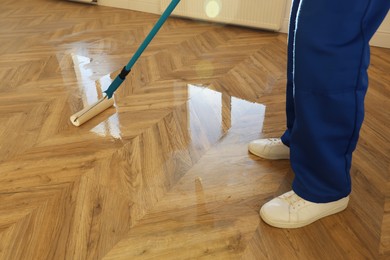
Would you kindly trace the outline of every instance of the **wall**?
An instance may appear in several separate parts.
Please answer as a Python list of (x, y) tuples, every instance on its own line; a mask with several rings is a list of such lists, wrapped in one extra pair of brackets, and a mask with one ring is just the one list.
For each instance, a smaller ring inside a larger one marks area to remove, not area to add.
[[(99, 5), (103, 5), (134, 10), (145, 12), (155, 13), (156, 14), (160, 14), (160, 0), (98, 0)], [(390, 14), (388, 14), (385, 20), (382, 24), (373, 38), (370, 45), (376, 46), (390, 48)], [(285, 16), (282, 27), (281, 32), (288, 32), (288, 23), (290, 11), (291, 4), (292, 0), (287, 0), (287, 6)]]
[(390, 48), (390, 13), (388, 13), (387, 16), (378, 30), (371, 41), (371, 45), (376, 46), (388, 48)]
[(280, 31), (283, 32), (287, 33), (288, 31), (289, 20), (290, 12), (292, 1), (293, 0), (286, 0), (287, 4), (286, 7), (285, 16), (284, 18), (282, 27)]
[(101, 5), (115, 7), (129, 9), (139, 11), (152, 13), (159, 14), (161, 13), (160, 6), (160, 0), (98, 0), (98, 4)]

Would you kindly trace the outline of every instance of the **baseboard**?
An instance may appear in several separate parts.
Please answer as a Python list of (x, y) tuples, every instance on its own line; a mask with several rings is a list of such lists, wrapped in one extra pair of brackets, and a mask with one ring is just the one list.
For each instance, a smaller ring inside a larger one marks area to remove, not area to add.
[(129, 9), (129, 0), (99, 0), (98, 3), (98, 5), (100, 5), (112, 7), (127, 9)]
[(385, 48), (390, 48), (390, 32), (388, 31), (381, 31), (379, 30), (370, 41), (370, 45), (373, 46)]
[(287, 18), (286, 17), (283, 21), (281, 29), (280, 28), (279, 32), (284, 33), (288, 33), (289, 27), (289, 19)]
[(100, 5), (114, 7), (127, 9), (144, 12), (159, 14), (161, 13), (160, 2), (159, 0), (99, 0), (98, 3)]

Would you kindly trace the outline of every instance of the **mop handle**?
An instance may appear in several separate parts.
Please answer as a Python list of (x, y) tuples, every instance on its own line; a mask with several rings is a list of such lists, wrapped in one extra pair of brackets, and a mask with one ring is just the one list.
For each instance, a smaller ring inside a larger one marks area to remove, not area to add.
[(181, 0), (173, 0), (168, 6), (154, 26), (148, 35), (138, 49), (129, 62), (122, 70), (120, 73), (114, 80), (109, 87), (105, 92), (108, 98), (111, 98), (113, 94), (122, 83), (131, 70), (133, 66), (138, 59), (149, 44), (155, 36), (165, 22)]

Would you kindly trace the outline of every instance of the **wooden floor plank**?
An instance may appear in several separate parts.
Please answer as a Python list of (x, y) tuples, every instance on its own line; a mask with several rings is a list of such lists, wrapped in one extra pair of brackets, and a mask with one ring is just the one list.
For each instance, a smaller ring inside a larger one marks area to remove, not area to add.
[(354, 158), (351, 172), (353, 188), (349, 207), (342, 213), (321, 220), (312, 225), (296, 230), (275, 229), (262, 222), (258, 214), (260, 206), (270, 199), (290, 189), (294, 176), (288, 161), (266, 161), (247, 153), (247, 143), (256, 138), (279, 136), (285, 129), (286, 35), (277, 33), (175, 18), (170, 18), (139, 60), (126, 81), (115, 95), (115, 106), (78, 128), (70, 123), (69, 116), (100, 97), (158, 19), (156, 15), (99, 6), (78, 4), (67, 1), (35, 0), (3, 0), (0, 9), (0, 215), (0, 259), (291, 259), (390, 259), (390, 102), (390, 49), (373, 48), (369, 73), (370, 85), (366, 100), (366, 117)]

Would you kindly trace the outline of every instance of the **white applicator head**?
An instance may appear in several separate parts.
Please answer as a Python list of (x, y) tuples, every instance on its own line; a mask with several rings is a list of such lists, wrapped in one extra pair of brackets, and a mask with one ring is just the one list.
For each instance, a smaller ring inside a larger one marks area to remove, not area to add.
[(114, 102), (114, 98), (109, 98), (105, 96), (92, 105), (86, 107), (82, 110), (74, 114), (70, 117), (70, 120), (74, 126), (79, 126), (86, 122), (97, 115), (104, 111), (110, 107), (113, 106)]

